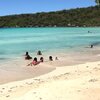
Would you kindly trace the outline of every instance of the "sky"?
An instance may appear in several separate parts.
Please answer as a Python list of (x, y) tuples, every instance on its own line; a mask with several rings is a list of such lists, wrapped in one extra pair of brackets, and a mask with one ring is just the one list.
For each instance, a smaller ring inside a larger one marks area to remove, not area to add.
[(10, 15), (15, 14), (19, 14), (30, 13), (45, 12), (56, 11), (66, 9), (78, 8), (92, 6), (96, 5), (94, 1), (95, 0), (0, 0), (0, 16)]

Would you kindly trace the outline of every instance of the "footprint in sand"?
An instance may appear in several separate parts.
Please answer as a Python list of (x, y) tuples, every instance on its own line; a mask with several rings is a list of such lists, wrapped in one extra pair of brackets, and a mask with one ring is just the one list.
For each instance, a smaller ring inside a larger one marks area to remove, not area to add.
[(3, 93), (3, 91), (0, 91), (0, 93)]
[(21, 84), (20, 87), (23, 87)]
[(36, 92), (33, 92), (33, 94), (36, 94)]
[(77, 90), (77, 92), (81, 92), (81, 90)]
[(13, 89), (18, 87), (16, 86), (12, 87), (9, 89)]
[(41, 96), (39, 99), (42, 100)]
[(1, 88), (4, 90), (6, 88)]
[(89, 66), (86, 66), (87, 69)]
[(96, 79), (90, 79), (89, 82), (95, 82), (99, 80)]
[(11, 96), (9, 95), (6, 96), (7, 98)]
[(33, 83), (32, 82), (30, 83), (26, 82), (27, 85), (32, 85)]
[(40, 81), (40, 79), (33, 79), (36, 81)]
[(97, 71), (100, 70), (100, 68), (94, 67), (96, 68), (92, 68)]
[(69, 72), (67, 73), (63, 74), (65, 75), (70, 75), (72, 73)]
[(12, 92), (12, 90), (8, 90), (8, 92)]

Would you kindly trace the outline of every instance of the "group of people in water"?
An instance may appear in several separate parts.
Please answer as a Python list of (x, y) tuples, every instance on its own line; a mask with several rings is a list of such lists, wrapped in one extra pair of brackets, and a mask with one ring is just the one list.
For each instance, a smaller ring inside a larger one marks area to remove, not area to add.
[[(29, 66), (36, 65), (42, 62), (44, 62), (44, 58), (42, 57), (41, 56), (39, 61), (38, 62), (37, 57), (35, 57), (31, 63), (26, 66)], [(27, 51), (25, 55), (25, 60), (31, 60), (32, 58)], [(53, 57), (51, 56), (49, 56), (49, 61), (53, 61)], [(38, 50), (37, 55), (42, 55), (42, 53), (43, 52), (39, 51)], [(56, 60), (58, 60), (57, 56), (55, 59)]]
[(40, 57), (40, 61), (38, 61), (36, 57), (35, 57), (31, 63), (26, 66), (29, 66), (36, 65), (40, 63), (40, 62), (44, 62), (44, 58), (42, 57)]

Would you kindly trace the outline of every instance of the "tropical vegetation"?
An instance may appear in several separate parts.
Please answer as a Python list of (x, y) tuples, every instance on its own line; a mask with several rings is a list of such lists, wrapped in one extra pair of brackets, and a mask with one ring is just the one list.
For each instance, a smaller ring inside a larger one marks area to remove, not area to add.
[(100, 5), (100, 0), (95, 0), (96, 3), (99, 7)]
[(61, 11), (49, 12), (44, 12), (33, 14), (23, 14), (17, 15), (1, 16), (0, 19), (0, 25), (1, 29), (3, 27), (89, 27), (100, 26), (100, 7), (96, 6), (95, 7), (79, 8), (67, 10), (66, 9)]

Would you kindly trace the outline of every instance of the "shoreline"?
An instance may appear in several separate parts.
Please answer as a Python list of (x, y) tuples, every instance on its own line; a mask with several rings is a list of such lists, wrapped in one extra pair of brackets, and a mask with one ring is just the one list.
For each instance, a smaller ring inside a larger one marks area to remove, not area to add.
[[(23, 80), (27, 79), (32, 78), (46, 74), (55, 70), (56, 70), (56, 67), (71, 66), (81, 64), (83, 64), (87, 62), (94, 62), (99, 61), (100, 57), (100, 48), (98, 47), (94, 47), (96, 48), (87, 48), (82, 50), (84, 51), (78, 52), (79, 51), (75, 52), (65, 52), (67, 51), (61, 52), (55, 52), (51, 53), (53, 52), (44, 53), (42, 56), (43, 56), (45, 60), (44, 62), (39, 64), (40, 65), (32, 66), (27, 66), (31, 61), (24, 60), (24, 58), (23, 57), (12, 60), (8, 60), (7, 62), (5, 61), (4, 63), (0, 64), (0, 84), (4, 84), (10, 82), (16, 81)], [(49, 55), (53, 55), (53, 56), (54, 61), (48, 61), (48, 57)], [(56, 60), (54, 59), (57, 55), (58, 59), (59, 60)], [(34, 55), (39, 59), (41, 56), (38, 56)]]

